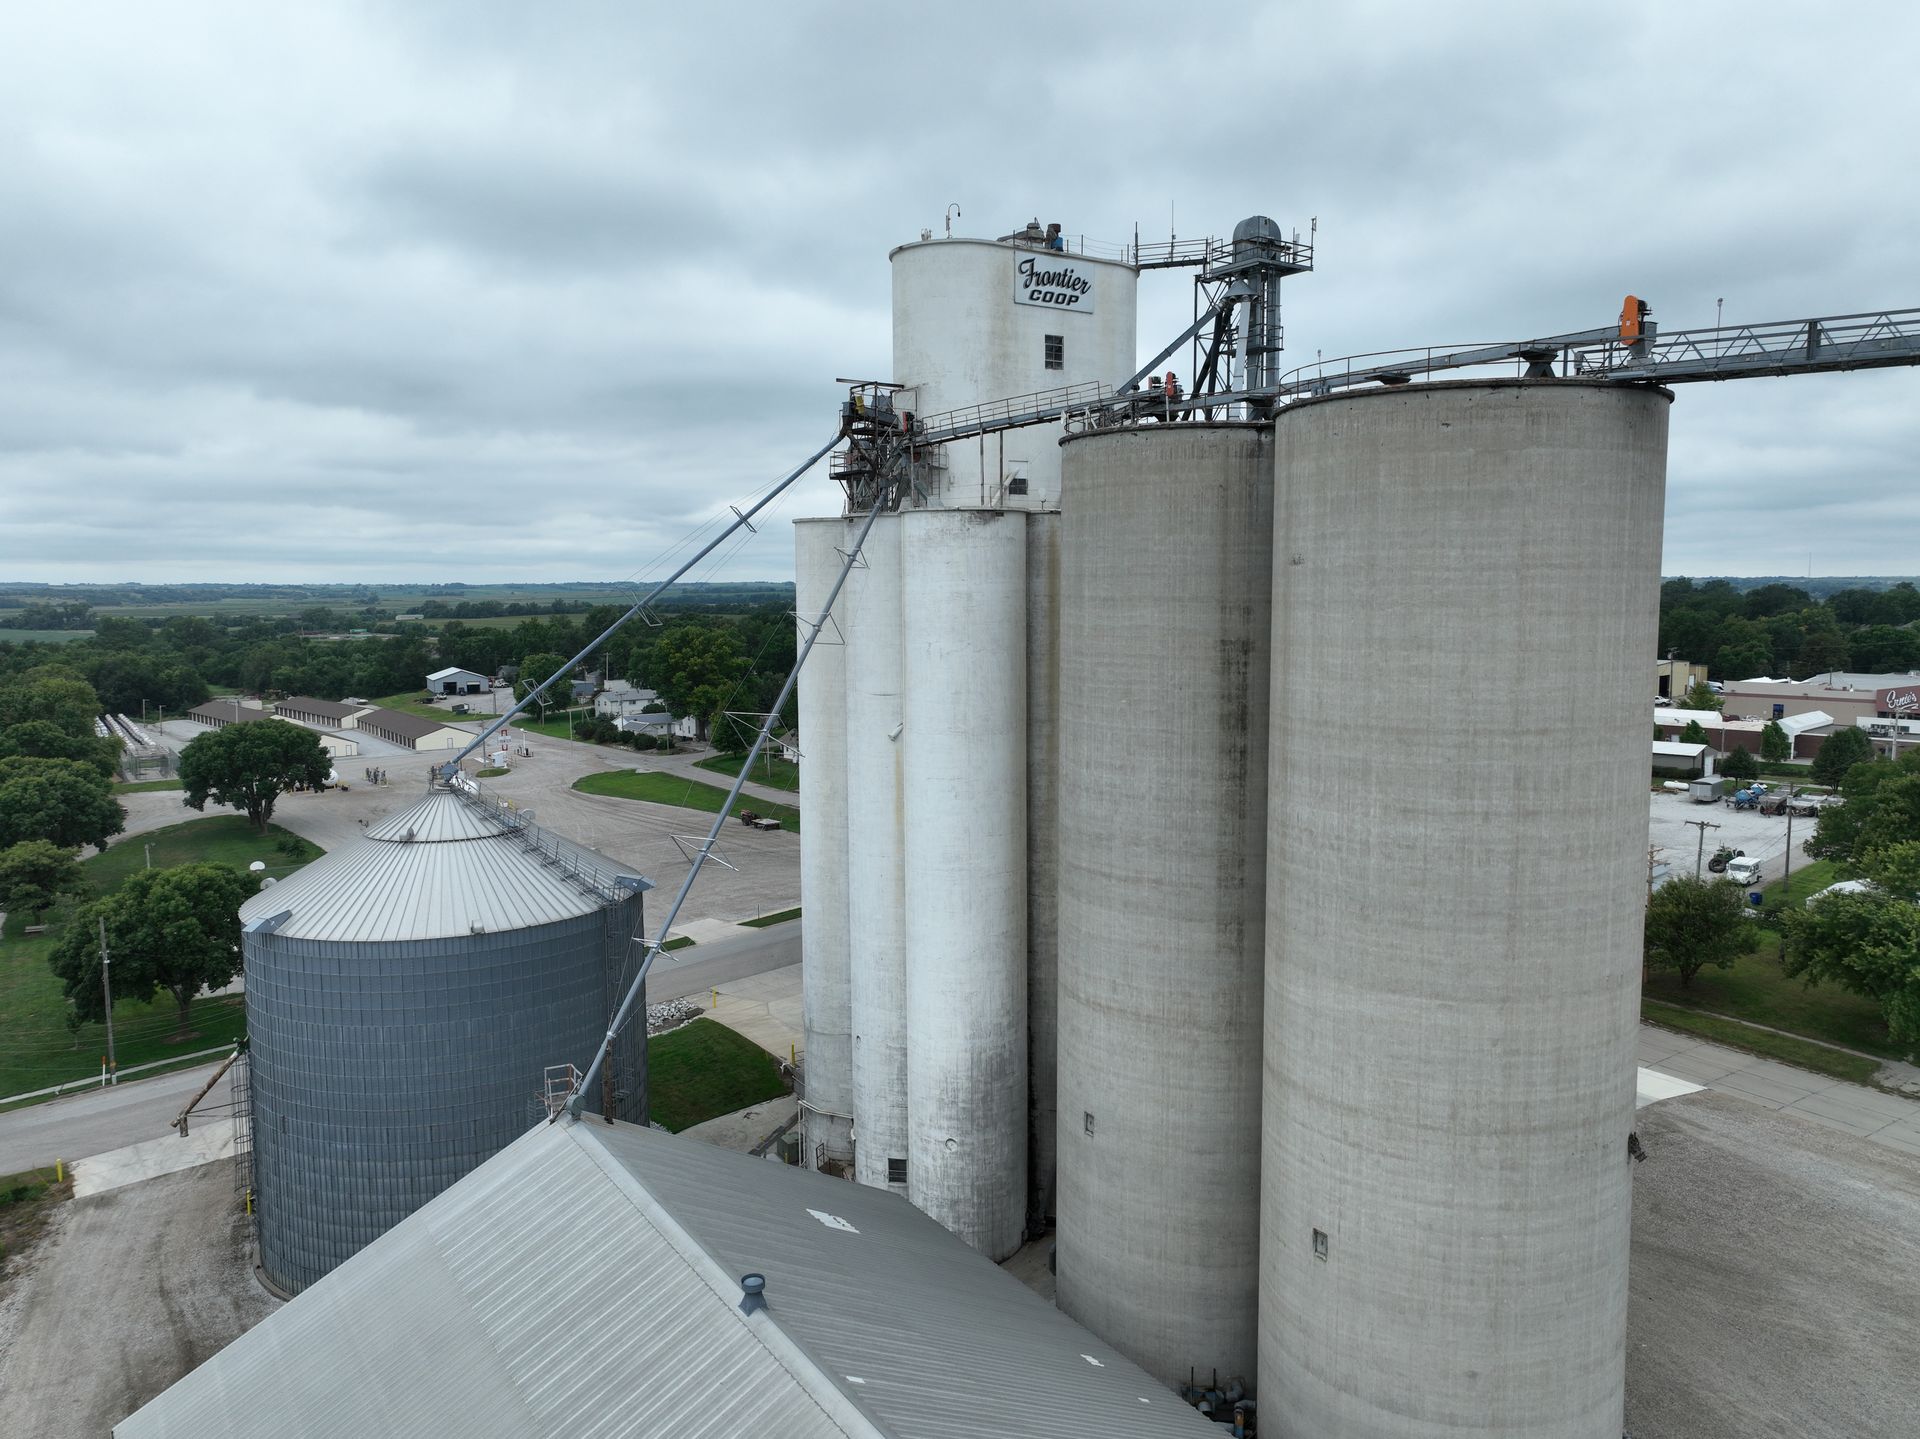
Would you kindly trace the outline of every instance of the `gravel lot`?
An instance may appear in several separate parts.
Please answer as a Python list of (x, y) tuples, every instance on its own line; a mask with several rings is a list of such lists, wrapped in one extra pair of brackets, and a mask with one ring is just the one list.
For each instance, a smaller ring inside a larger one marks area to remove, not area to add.
[[(1723, 803), (1700, 804), (1683, 795), (1655, 791), (1650, 796), (1650, 843), (1659, 848), (1675, 874), (1693, 874), (1701, 833), (1688, 825), (1689, 821), (1706, 821), (1722, 827), (1705, 831), (1705, 856), (1710, 859), (1719, 844), (1745, 850), (1748, 856), (1762, 860), (1763, 880), (1770, 883), (1783, 876), (1787, 846), (1787, 819), (1779, 816), (1763, 816), (1755, 810), (1738, 811)], [(1816, 820), (1796, 817), (1792, 823), (1796, 871), (1810, 861), (1804, 850), (1805, 841), (1813, 836)]]
[(1920, 1159), (1710, 1090), (1655, 1104), (1640, 1112), (1639, 1133), (1651, 1157), (1636, 1168), (1628, 1350), (1628, 1432), (1636, 1439), (1835, 1439), (1920, 1434), (1920, 1369), (1911, 1356), (1920, 1317)]

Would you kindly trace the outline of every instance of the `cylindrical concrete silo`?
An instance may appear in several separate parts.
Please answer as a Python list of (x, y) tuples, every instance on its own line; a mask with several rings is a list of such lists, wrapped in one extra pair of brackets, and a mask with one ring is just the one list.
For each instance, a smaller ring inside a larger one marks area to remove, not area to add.
[[(631, 975), (644, 881), (596, 865), (592, 884), (572, 877), (479, 806), (443, 790), (369, 828), (365, 840), (333, 852), (249, 900), (241, 909), (251, 1067), (251, 1129), (261, 1265), (274, 1284), (292, 1293), (316, 1281), (518, 1137), (538, 1118), (546, 1067), (587, 1063), (606, 1032), (621, 970)], [(624, 1118), (645, 1119), (643, 1025), (614, 1056), (616, 1108)]]
[(1058, 849), (1057, 808), (1058, 725), (1060, 674), (1059, 647), (1060, 514), (1036, 511), (1028, 515), (1027, 563), (1028, 1005), (1029, 1067), (1029, 1229), (1039, 1233), (1051, 1220), (1055, 1210)]
[(1190, 1374), (1252, 1377), (1255, 1371), (1267, 729), (1273, 480), (1270, 429), (1244, 424), (1150, 426), (1085, 435), (1065, 444), (1060, 643), (1058, 1305), (1167, 1383), (1185, 1383)]
[(904, 817), (909, 1119), (908, 1198), (954, 1233), (996, 1261), (1012, 1254), (1023, 1238), (1027, 1194), (1026, 789), (1026, 522), (1015, 512), (922, 510), (902, 514)]
[[(847, 850), (846, 646), (840, 617), (832, 617), (801, 671), (798, 689), (800, 802), (805, 828), (801, 850), (801, 900), (803, 919), (803, 1031), (805, 1044), (803, 1126), (807, 1163), (836, 1169), (852, 1161), (853, 1108)], [(853, 538), (843, 517), (795, 521), (796, 605), (802, 644), (832, 589)]]
[(1617, 1439), (1622, 1427), (1636, 1009), (1645, 873), (1645, 659), (1655, 648), (1669, 395), (1653, 389), (1556, 381), (1422, 385), (1296, 404), (1277, 417), (1259, 1395), (1284, 1432), (1358, 1439)]
[(843, 598), (846, 651), (846, 690), (848, 919), (851, 980), (853, 1114), (856, 1122), (856, 1177), (861, 1183), (904, 1191), (908, 1151), (907, 1046), (903, 796), (901, 520), (896, 514), (877, 517), (862, 549), (865, 564), (851, 572)]

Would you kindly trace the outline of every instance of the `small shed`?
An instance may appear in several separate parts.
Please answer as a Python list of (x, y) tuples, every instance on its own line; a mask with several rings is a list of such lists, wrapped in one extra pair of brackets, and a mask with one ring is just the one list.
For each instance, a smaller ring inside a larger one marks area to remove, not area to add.
[(1651, 741), (1653, 771), (1662, 775), (1709, 778), (1713, 776), (1713, 755), (1709, 746), (1701, 743), (1685, 743), (1674, 741)]
[(455, 695), (478, 694), (487, 691), (488, 685), (486, 677), (471, 671), (449, 666), (426, 676), (426, 687), (429, 692), (438, 695)]

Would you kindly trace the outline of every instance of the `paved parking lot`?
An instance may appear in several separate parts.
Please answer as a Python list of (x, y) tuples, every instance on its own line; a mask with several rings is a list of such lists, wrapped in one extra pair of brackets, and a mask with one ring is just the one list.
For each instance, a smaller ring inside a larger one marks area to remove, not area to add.
[[(1788, 820), (1781, 816), (1764, 816), (1753, 810), (1738, 811), (1723, 803), (1701, 804), (1683, 795), (1655, 791), (1650, 795), (1649, 842), (1659, 850), (1674, 874), (1692, 874), (1701, 848), (1700, 832), (1690, 826), (1689, 821), (1705, 821), (1720, 828), (1705, 830), (1704, 855), (1710, 859), (1718, 846), (1729, 845), (1762, 862), (1764, 883), (1777, 881), (1785, 871)], [(1810, 862), (1803, 845), (1814, 833), (1816, 820), (1796, 817), (1792, 822), (1795, 870)]]

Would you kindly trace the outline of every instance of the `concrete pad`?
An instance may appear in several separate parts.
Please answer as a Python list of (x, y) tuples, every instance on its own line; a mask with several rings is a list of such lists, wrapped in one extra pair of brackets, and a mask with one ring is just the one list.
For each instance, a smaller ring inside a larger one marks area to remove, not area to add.
[(1643, 1066), (1637, 1070), (1636, 1087), (1636, 1108), (1641, 1108), (1651, 1103), (1700, 1091), (1701, 1085)]
[(706, 1015), (732, 1028), (782, 1060), (794, 1059), (805, 1052), (802, 1012), (801, 966), (795, 965), (763, 974), (730, 981), (719, 986), (717, 1004), (710, 999)]
[(1724, 1092), (1736, 1093), (1776, 1109), (1784, 1108), (1808, 1097), (1809, 1092), (1805, 1087), (1777, 1081), (1767, 1076), (1740, 1069), (1714, 1081), (1711, 1087)]
[(690, 920), (676, 925), (672, 937), (686, 936), (693, 939), (696, 947), (743, 937), (749, 937), (755, 932), (752, 927), (732, 923), (716, 919), (704, 918)]
[(1867, 1102), (1871, 1092), (1858, 1091), (1851, 1093), (1828, 1090), (1808, 1096), (1787, 1107), (1791, 1112), (1816, 1115), (1838, 1121), (1867, 1133), (1890, 1126), (1895, 1120), (1875, 1111)]
[(1710, 1052), (1688, 1051), (1673, 1055), (1662, 1061), (1660, 1066), (1664, 1072), (1703, 1084), (1708, 1084), (1736, 1071), (1740, 1067)]
[(76, 1161), (72, 1167), (75, 1199), (85, 1198), (234, 1156), (237, 1125), (234, 1119), (212, 1119), (189, 1125), (189, 1134), (182, 1139), (177, 1133)]
[(693, 1138), (712, 1145), (741, 1152), (749, 1152), (798, 1113), (798, 1099), (791, 1094), (700, 1123), (680, 1132), (683, 1137)]
[(1869, 1127), (1818, 1111), (1804, 1110), (1793, 1107), (1785, 1107), (1776, 1112), (1867, 1140), (1872, 1131)]

